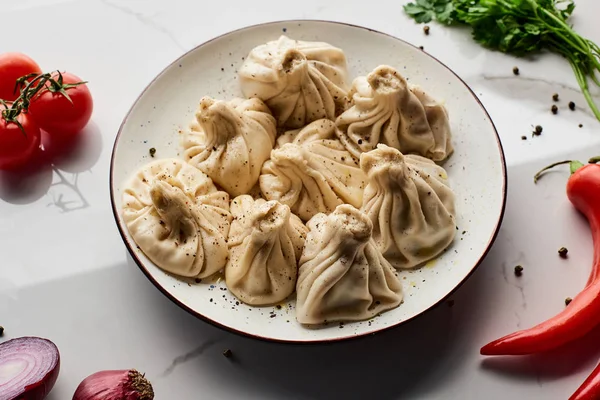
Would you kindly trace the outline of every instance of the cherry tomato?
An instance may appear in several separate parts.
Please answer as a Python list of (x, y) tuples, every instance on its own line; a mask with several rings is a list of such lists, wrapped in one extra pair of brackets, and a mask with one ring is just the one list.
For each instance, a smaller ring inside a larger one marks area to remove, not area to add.
[[(76, 134), (84, 128), (90, 120), (93, 109), (93, 102), (91, 94), (86, 84), (82, 84), (77, 86), (64, 89), (72, 101), (70, 101), (62, 94), (58, 92), (52, 92), (48, 90), (43, 91), (40, 95), (34, 97), (29, 106), (29, 114), (40, 128), (52, 136), (69, 137)], [(75, 75), (69, 73), (62, 73), (63, 84), (73, 84), (83, 81)], [(58, 80), (58, 75), (54, 73), (53, 78)]]
[[(41, 133), (39, 128), (34, 121), (30, 118), (28, 114), (20, 114), (17, 119), (23, 127), (24, 133), (16, 123), (8, 123), (4, 118), (0, 117), (0, 169), (6, 170), (19, 168), (28, 163), (40, 148)], [(0, 106), (0, 112), (5, 108)]]
[(28, 74), (33, 73), (41, 74), (41, 69), (35, 61), (26, 55), (12, 52), (0, 54), (0, 98), (9, 101), (14, 101), (19, 95), (19, 91), (14, 92), (16, 81), (17, 79)]

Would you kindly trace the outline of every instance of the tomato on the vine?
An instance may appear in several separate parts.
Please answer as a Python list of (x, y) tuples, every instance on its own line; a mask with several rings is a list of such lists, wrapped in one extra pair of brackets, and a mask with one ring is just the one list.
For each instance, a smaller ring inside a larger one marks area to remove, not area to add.
[(32, 59), (26, 55), (21, 53), (4, 53), (0, 55), (0, 99), (8, 101), (14, 101), (19, 95), (19, 90), (15, 91), (15, 87), (17, 79), (26, 75), (35, 73), (40, 74), (41, 70), (38, 64)]
[(52, 136), (67, 137), (74, 135), (83, 129), (90, 120), (93, 109), (93, 102), (91, 94), (86, 84), (81, 84), (81, 79), (71, 73), (65, 72), (60, 74), (54, 73), (51, 77), (59, 84), (53, 85), (51, 81), (46, 83), (47, 90), (43, 90), (33, 97), (28, 109), (29, 114), (40, 128)]
[[(0, 169), (7, 170), (15, 169), (21, 167), (30, 162), (40, 148), (41, 135), (40, 130), (34, 121), (30, 118), (28, 114), (19, 114), (16, 119), (20, 123), (8, 122), (0, 116)], [(0, 112), (5, 108), (0, 105)]]
[(88, 88), (79, 78), (72, 74), (56, 72), (52, 73), (38, 74), (29, 74), (18, 81), (27, 80), (26, 85), (22, 88), (19, 96), (13, 101), (5, 101), (0, 98), (0, 169), (13, 169), (26, 165), (36, 155), (48, 155), (48, 152), (40, 152), (41, 132), (46, 131), (52, 143), (57, 144), (64, 150), (64, 146), (73, 143), (73, 136), (84, 128), (89, 121), (93, 108), (92, 98)]

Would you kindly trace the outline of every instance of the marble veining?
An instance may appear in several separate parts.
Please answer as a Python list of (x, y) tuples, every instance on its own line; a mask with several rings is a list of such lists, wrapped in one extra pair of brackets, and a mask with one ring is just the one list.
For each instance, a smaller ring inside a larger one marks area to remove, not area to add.
[(100, 0), (101, 3), (111, 8), (133, 17), (143, 24), (167, 36), (172, 42), (176, 46), (182, 51), (186, 51), (188, 49), (181, 44), (171, 30), (159, 24), (153, 20), (151, 16), (147, 16), (140, 12), (138, 12), (123, 5), (124, 2), (118, 2), (118, 3), (107, 0)]
[[(519, 75), (492, 75), (485, 73), (480, 75), (483, 80), (492, 81), (504, 81), (508, 80), (513, 81), (522, 81), (545, 84), (545, 85), (553, 87), (557, 87), (574, 92), (579, 94), (581, 93), (579, 88), (559, 81), (536, 77)], [(593, 97), (600, 97), (597, 95)]]
[(171, 364), (159, 375), (162, 378), (168, 377), (170, 375), (181, 365), (201, 356), (205, 351), (219, 343), (222, 339), (211, 339), (204, 342), (197, 347), (189, 351), (182, 355), (178, 356), (172, 360)]

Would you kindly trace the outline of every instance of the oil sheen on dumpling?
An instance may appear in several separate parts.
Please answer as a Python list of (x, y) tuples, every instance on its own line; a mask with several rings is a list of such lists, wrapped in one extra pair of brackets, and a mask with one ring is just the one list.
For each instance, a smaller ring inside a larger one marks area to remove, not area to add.
[(347, 74), (346, 58), (342, 50), (327, 43), (319, 42), (296, 41), (282, 35), (278, 40), (269, 42), (252, 49), (239, 71), (241, 87), (245, 96), (249, 98), (255, 97), (265, 101), (277, 119), (277, 126), (283, 128), (300, 128), (313, 121), (323, 118), (334, 119), (343, 109), (347, 92), (346, 78)]
[(368, 215), (373, 224), (373, 237), (384, 256), (394, 267), (401, 269), (413, 268), (437, 256), (452, 243), (456, 232), (455, 217), (455, 197), (447, 182), (447, 176), (445, 170), (430, 160), (416, 155), (403, 155), (396, 149), (380, 144), (376, 150), (361, 154), (360, 166), (367, 175), (368, 183), (364, 193), (362, 211)]
[(305, 221), (320, 212), (327, 213), (332, 212), (339, 204), (347, 203), (359, 208), (362, 203), (363, 190), (366, 180), (366, 176), (359, 167), (357, 162), (334, 135), (335, 124), (329, 120), (323, 119), (315, 121), (297, 132), (288, 132), (281, 146), (271, 151), (271, 159), (264, 163), (259, 182), (263, 196), (270, 200), (277, 200), (289, 206), (295, 214)]
[(262, 164), (267, 160), (274, 143), (276, 134), (275, 121), (266, 105), (260, 99), (253, 99), (245, 100), (237, 98), (230, 101), (215, 100), (209, 97), (202, 97), (196, 116), (196, 121), (191, 125), (190, 130), (184, 133), (181, 140), (184, 151), (184, 157), (191, 165), (195, 166), (204, 172), (218, 185), (233, 196), (247, 193), (257, 182)]
[(451, 135), (447, 112), (444, 107), (416, 86), (411, 88), (406, 81), (394, 68), (383, 65), (378, 67), (366, 76), (356, 78), (350, 91), (351, 107), (337, 118), (336, 123), (340, 140), (357, 159), (361, 153), (375, 149), (378, 143), (382, 143), (406, 153), (414, 153), (440, 162), (452, 153)]
[(294, 292), (297, 278), (297, 263), (302, 251), (308, 229), (297, 216), (292, 214), (289, 207), (276, 201), (254, 200), (249, 194), (235, 197), (231, 204), (231, 211), (234, 218), (231, 227), (228, 243), (230, 250), (230, 257), (225, 269), (226, 284), (231, 292), (243, 302), (252, 305), (267, 305), (277, 303), (284, 300)]
[(318, 214), (308, 222), (309, 232), (301, 258), (297, 288), (297, 320), (303, 324), (317, 324), (329, 321), (362, 320), (370, 318), (383, 311), (394, 308), (402, 302), (402, 288), (394, 270), (377, 248), (372, 239), (372, 223), (364, 213), (349, 205), (341, 205), (330, 215)]
[(153, 162), (139, 169), (125, 186), (123, 194), (123, 206), (122, 215), (128, 229), (135, 242), (148, 258), (165, 271), (185, 277), (207, 277), (222, 269), (225, 265), (228, 256), (227, 237), (232, 217), (229, 211), (229, 196), (226, 192), (218, 191), (209, 177), (201, 171), (177, 159), (161, 159)]

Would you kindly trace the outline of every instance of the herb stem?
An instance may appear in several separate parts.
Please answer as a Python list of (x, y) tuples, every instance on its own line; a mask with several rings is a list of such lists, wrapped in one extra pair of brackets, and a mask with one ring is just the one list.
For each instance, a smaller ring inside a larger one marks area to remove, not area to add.
[(598, 86), (600, 86), (600, 82), (597, 77), (595, 71), (596, 70), (594, 70), (589, 73), (589, 75), (591, 80)]
[(569, 59), (571, 65), (583, 94), (587, 102), (595, 117), (600, 121), (600, 111), (596, 105), (593, 98), (590, 93), (588, 84), (585, 76), (580, 69), (573, 60)]
[[(586, 53), (590, 53), (589, 43), (585, 40), (579, 35), (575, 32), (563, 20), (552, 13), (545, 9), (541, 9), (543, 13), (551, 18), (567, 33), (573, 38), (577, 41), (582, 48), (578, 48), (581, 52)], [(574, 47), (578, 47), (575, 44)]]

